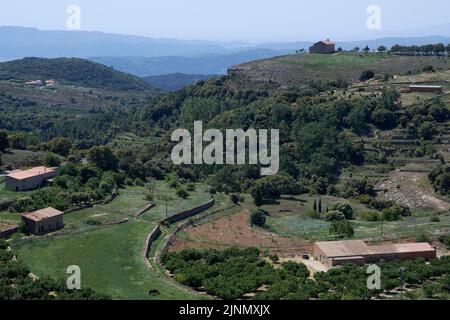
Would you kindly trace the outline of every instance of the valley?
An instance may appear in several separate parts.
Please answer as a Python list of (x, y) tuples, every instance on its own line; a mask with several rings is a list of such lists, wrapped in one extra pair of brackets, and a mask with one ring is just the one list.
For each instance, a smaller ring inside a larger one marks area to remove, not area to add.
[[(333, 277), (341, 272), (355, 273), (357, 280), (365, 274), (362, 267), (346, 266), (310, 279), (304, 270), (312, 260), (314, 243), (321, 241), (363, 240), (371, 244), (430, 243), (437, 251), (438, 259), (431, 263), (440, 277), (449, 277), (438, 266), (447, 262), (450, 233), (450, 140), (448, 123), (450, 119), (450, 61), (447, 55), (411, 56), (382, 53), (341, 52), (329, 55), (298, 54), (245, 63), (230, 69), (228, 75), (202, 80), (172, 92), (164, 93), (135, 77), (84, 60), (21, 60), (0, 65), (0, 124), (4, 146), (1, 155), (0, 198), (0, 224), (16, 224), (21, 228), (7, 241), (18, 258), (38, 279), (50, 276), (62, 282), (68, 265), (79, 265), (82, 271), (83, 285), (113, 299), (269, 299), (376, 298), (350, 278), (346, 289), (334, 284)], [(263, 176), (258, 165), (200, 165), (174, 164), (170, 158), (172, 132), (178, 128), (190, 128), (200, 119), (206, 128), (280, 129), (280, 169), (277, 175)], [(10, 172), (39, 165), (61, 168), (60, 175), (35, 190), (15, 192), (6, 188), (6, 177)], [(50, 206), (64, 210), (64, 228), (43, 236), (30, 235), (21, 224), (21, 213)], [(425, 276), (423, 281), (411, 276), (410, 282), (418, 296), (424, 297), (424, 283), (440, 286), (436, 298), (449, 298), (439, 279)], [(216, 201), (213, 206), (174, 222), (165, 219), (207, 203), (212, 198)], [(441, 85), (442, 92), (411, 92), (409, 85)], [(49, 86), (27, 85), (25, 81), (55, 79), (57, 84)], [(393, 283), (388, 283), (382, 292), (396, 289), (399, 285), (391, 274)], [(422, 269), (422, 261), (409, 261), (411, 268)], [(254, 266), (260, 274), (244, 273), (248, 265)], [(155, 227), (160, 227), (160, 234), (148, 241)], [(386, 262), (386, 268), (396, 268), (398, 262)], [(230, 270), (242, 270), (244, 281), (239, 281), (239, 274)], [(222, 279), (214, 263), (223, 267)], [(153, 202), (154, 207), (136, 215)], [(368, 79), (363, 77), (369, 70), (374, 75)]]

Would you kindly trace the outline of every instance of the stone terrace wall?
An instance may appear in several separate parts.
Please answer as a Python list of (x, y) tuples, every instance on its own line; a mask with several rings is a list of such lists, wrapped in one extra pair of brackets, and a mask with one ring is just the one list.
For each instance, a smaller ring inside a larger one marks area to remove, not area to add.
[(171, 224), (187, 218), (191, 217), (204, 211), (205, 211), (210, 208), (215, 204), (215, 200), (211, 199), (206, 203), (197, 207), (174, 215), (165, 219), (165, 220), (161, 221), (162, 224)]

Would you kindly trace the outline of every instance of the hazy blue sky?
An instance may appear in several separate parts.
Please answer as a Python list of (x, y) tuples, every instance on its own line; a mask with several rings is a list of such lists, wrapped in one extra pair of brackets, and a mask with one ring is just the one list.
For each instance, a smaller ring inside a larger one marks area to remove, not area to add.
[[(23, 0), (1, 0), (0, 5), (0, 25), (36, 27), (42, 29), (65, 29), (67, 17), (66, 8), (72, 4), (79, 5), (82, 13), (81, 28), (87, 31), (99, 31), (170, 38), (217, 40), (242, 40), (255, 42), (274, 41), (310, 40), (327, 37), (342, 40), (369, 38), (383, 35), (396, 35), (397, 31), (408, 30), (433, 25), (449, 24), (450, 1), (446, 0), (285, 0), (124, 0), (39, 0), (35, 1)], [(366, 8), (372, 4), (380, 6), (382, 15), (382, 31), (369, 30), (366, 26), (367, 17)], [(444, 30), (447, 35), (450, 30)]]

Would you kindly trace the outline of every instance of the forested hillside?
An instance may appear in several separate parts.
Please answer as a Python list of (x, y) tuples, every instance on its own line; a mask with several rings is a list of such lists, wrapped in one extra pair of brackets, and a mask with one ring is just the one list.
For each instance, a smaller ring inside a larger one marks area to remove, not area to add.
[(73, 58), (46, 59), (40, 58), (26, 58), (24, 59), (0, 63), (0, 80), (41, 80), (43, 81), (53, 79), (61, 83), (87, 87), (126, 91), (131, 90), (152, 90), (151, 86), (137, 77), (121, 72), (116, 71), (106, 66), (85, 60)]

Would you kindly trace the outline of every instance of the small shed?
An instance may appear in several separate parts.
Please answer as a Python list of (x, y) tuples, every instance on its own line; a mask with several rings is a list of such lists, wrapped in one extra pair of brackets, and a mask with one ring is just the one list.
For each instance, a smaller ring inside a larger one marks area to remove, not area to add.
[(22, 219), (24, 222), (28, 231), (35, 235), (44, 235), (44, 234), (56, 231), (64, 227), (63, 217), (64, 213), (54, 208), (49, 207), (47, 208), (28, 213), (22, 214)]

